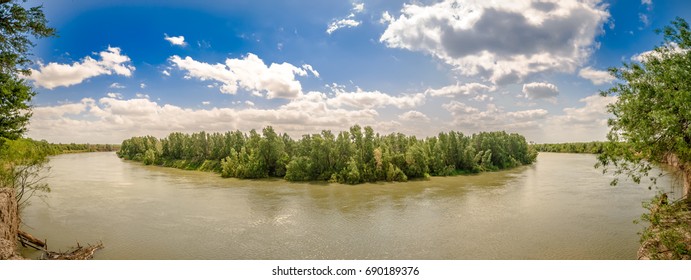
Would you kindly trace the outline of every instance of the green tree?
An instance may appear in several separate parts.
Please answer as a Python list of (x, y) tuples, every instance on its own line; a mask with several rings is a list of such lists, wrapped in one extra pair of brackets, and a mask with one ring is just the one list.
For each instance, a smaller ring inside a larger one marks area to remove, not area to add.
[(43, 183), (45, 176), (43, 171), (47, 170), (48, 156), (52, 153), (48, 145), (40, 145), (36, 142), (30, 139), (18, 139), (16, 140), (7, 140), (0, 148), (0, 163), (2, 167), (0, 170), (0, 186), (11, 187), (16, 189), (16, 198), (21, 208), (27, 205), (30, 197), (44, 192), (49, 192), (50, 190), (47, 184)]
[(4, 139), (17, 139), (26, 132), (26, 127), (32, 114), (29, 103), (35, 94), (31, 87), (25, 84), (23, 80), (15, 78), (8, 74), (4, 73), (0, 73), (0, 145)]
[(0, 0), (0, 72), (8, 75), (15, 76), (19, 73), (26, 75), (30, 75), (30, 70), (25, 68), (31, 61), (29, 58), (29, 50), (36, 45), (30, 39), (30, 37), (41, 38), (50, 37), (55, 35), (55, 29), (48, 27), (46, 18), (42, 10), (42, 6), (27, 8), (23, 7), (21, 3), (27, 1), (5, 0)]
[[(610, 131), (607, 136), (609, 141), (599, 159), (599, 163), (606, 168), (613, 167), (615, 174), (625, 174), (636, 182), (640, 182), (641, 178), (648, 177), (655, 181), (656, 175), (651, 175), (652, 164), (676, 161), (684, 176), (683, 196), (687, 197), (691, 189), (691, 124), (691, 60), (691, 30), (688, 23), (680, 18), (676, 18), (670, 26), (658, 31), (663, 34), (664, 42), (639, 62), (626, 63), (621, 67), (609, 69), (610, 73), (620, 81), (607, 91), (602, 92), (602, 96), (618, 96), (617, 101), (608, 106), (608, 111), (615, 116), (609, 120)], [(618, 145), (623, 141), (628, 145)]]
[(29, 49), (35, 45), (29, 37), (41, 38), (55, 35), (55, 30), (46, 26), (46, 20), (41, 7), (24, 8), (19, 1), (0, 0), (0, 144), (6, 139), (18, 139), (26, 130), (26, 126), (31, 116), (29, 103), (36, 93), (18, 75), (29, 75), (31, 71), (25, 68), (30, 63), (29, 56)]
[(307, 181), (316, 179), (312, 175), (312, 162), (310, 158), (305, 156), (300, 156), (295, 158), (288, 164), (287, 169), (285, 176), (285, 179), (291, 181)]

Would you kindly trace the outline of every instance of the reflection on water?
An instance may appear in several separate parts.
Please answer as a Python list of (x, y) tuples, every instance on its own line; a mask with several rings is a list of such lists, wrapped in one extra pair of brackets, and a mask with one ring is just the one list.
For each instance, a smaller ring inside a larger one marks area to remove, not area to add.
[[(112, 153), (58, 155), (51, 160), (52, 171), (48, 181), (52, 189), (45, 203), (36, 200), (23, 214), (24, 228), (35, 235), (47, 239), (50, 249), (64, 249), (76, 243), (104, 241), (106, 248), (95, 255), (99, 259), (631, 259), (635, 257), (640, 226), (632, 223), (643, 211), (640, 202), (655, 195), (655, 190), (625, 182), (616, 187), (609, 187), (610, 178), (593, 168), (595, 156), (541, 153), (536, 164), (507, 171), (455, 177), (436, 177), (427, 181), (349, 185), (318, 183), (290, 183), (280, 180), (247, 180), (223, 179), (215, 174), (147, 166), (120, 160)], [(670, 178), (664, 178), (657, 184), (670, 188)]]

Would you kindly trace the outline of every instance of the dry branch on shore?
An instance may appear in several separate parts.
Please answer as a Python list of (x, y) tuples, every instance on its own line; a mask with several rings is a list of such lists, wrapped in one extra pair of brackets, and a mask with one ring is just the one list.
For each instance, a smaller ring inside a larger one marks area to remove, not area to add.
[(46, 250), (43, 256), (43, 259), (52, 260), (88, 260), (93, 258), (94, 251), (105, 248), (104, 247), (101, 241), (97, 244), (93, 245), (87, 245), (86, 247), (82, 247), (78, 242), (77, 244), (77, 248), (71, 251), (65, 252), (54, 252)]
[(20, 230), (18, 233), (18, 238), (22, 246), (27, 247), (27, 246), (43, 252), (42, 259), (51, 260), (85, 260), (92, 259), (95, 251), (104, 248), (102, 241), (94, 245), (88, 244), (85, 248), (78, 243), (76, 248), (70, 251), (64, 252), (55, 252), (47, 249), (47, 242), (39, 239), (30, 234)]

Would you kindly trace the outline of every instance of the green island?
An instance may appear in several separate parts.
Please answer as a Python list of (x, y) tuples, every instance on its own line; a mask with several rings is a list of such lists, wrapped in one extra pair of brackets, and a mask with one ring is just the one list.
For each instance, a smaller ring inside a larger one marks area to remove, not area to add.
[(440, 133), (436, 136), (423, 139), (396, 133), (381, 136), (368, 126), (363, 128), (356, 124), (347, 131), (340, 131), (337, 136), (327, 129), (318, 134), (304, 135), (300, 140), (294, 140), (286, 134), (278, 135), (270, 125), (262, 130), (262, 135), (253, 129), (247, 135), (239, 131), (220, 133), (199, 132), (191, 134), (171, 133), (167, 138), (159, 139), (152, 136), (134, 137), (123, 141), (118, 156), (125, 159), (143, 162), (148, 165), (156, 165), (186, 169), (218, 172), (224, 177), (232, 177), (246, 179), (276, 177), (292, 181), (325, 181), (352, 184), (382, 181), (394, 181), (403, 182), (411, 179), (474, 173), (512, 168), (534, 162), (537, 153), (520, 134), (501, 132), (484, 132), (466, 136), (459, 132)]

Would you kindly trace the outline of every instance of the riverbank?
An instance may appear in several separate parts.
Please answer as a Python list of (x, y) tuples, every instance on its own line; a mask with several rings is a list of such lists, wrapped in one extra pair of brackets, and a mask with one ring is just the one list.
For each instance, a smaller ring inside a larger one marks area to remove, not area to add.
[(641, 247), (638, 252), (638, 259), (643, 260), (687, 260), (691, 259), (691, 208), (688, 201), (683, 200), (668, 204), (666, 194), (655, 198), (646, 206), (651, 212), (643, 215), (643, 220), (651, 223), (641, 235)]
[(11, 188), (0, 188), (0, 260), (16, 260), (23, 259), (18, 253), (17, 242), (20, 220), (18, 213), (17, 203), (15, 199), (15, 191)]

